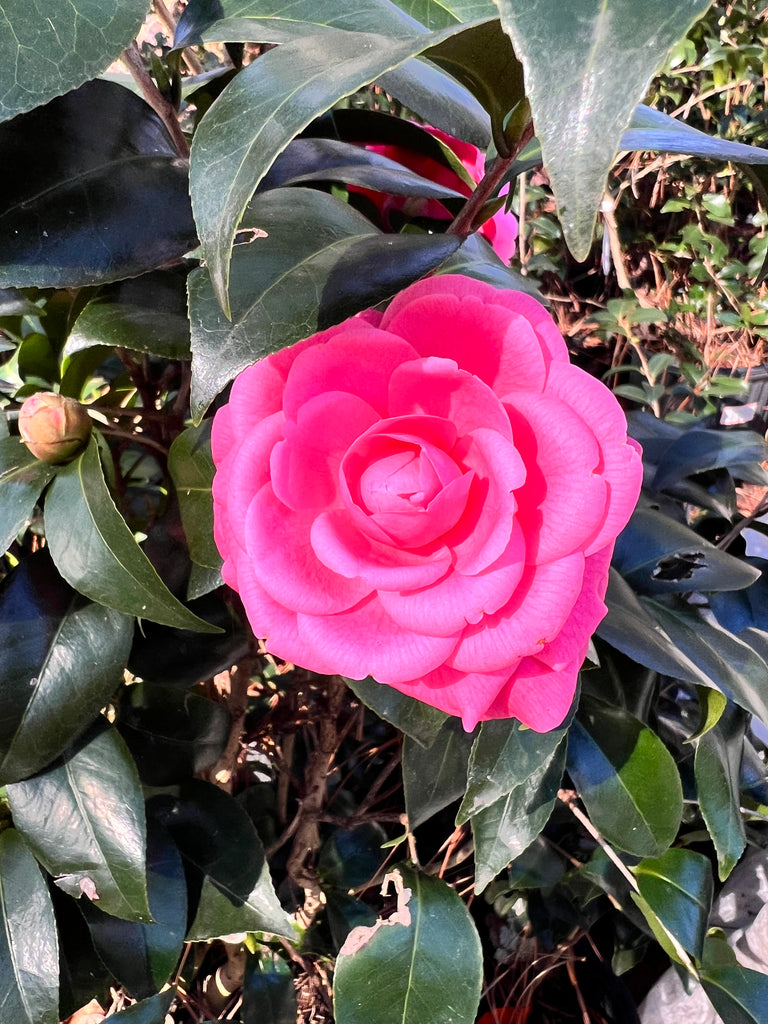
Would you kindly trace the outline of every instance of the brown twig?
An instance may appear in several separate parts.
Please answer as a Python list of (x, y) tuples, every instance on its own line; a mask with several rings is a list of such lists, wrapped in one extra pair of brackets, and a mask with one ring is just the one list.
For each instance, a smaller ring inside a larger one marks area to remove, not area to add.
[(188, 142), (182, 131), (178, 121), (178, 115), (175, 106), (164, 98), (149, 74), (145, 66), (136, 42), (135, 41), (121, 54), (121, 60), (139, 86), (146, 101), (158, 115), (167, 129), (180, 156), (185, 159), (189, 158), (190, 150)]

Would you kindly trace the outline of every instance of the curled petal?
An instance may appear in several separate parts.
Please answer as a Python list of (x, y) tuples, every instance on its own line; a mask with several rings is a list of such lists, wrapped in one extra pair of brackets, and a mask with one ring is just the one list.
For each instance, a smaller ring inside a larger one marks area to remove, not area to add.
[(487, 709), (485, 719), (515, 717), (536, 732), (546, 732), (558, 727), (566, 717), (573, 701), (583, 658), (579, 658), (556, 672), (533, 656), (522, 659), (510, 678), (508, 686), (501, 689), (498, 696)]
[(471, 732), (479, 722), (489, 717), (508, 717), (508, 715), (490, 716), (487, 711), (495, 703), (509, 681), (514, 665), (493, 673), (462, 673), (443, 665), (418, 680), (402, 683), (391, 683), (398, 691), (462, 719), (462, 723), (466, 731)]

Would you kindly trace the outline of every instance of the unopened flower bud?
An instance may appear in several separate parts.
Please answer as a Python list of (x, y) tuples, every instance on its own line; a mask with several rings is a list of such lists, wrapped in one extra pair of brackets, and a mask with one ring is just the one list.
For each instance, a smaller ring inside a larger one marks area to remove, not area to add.
[(84, 406), (74, 399), (50, 392), (39, 392), (29, 397), (21, 407), (18, 423), (20, 435), (30, 451), (40, 460), (51, 463), (59, 463), (69, 461), (85, 447), (91, 434), (92, 422)]

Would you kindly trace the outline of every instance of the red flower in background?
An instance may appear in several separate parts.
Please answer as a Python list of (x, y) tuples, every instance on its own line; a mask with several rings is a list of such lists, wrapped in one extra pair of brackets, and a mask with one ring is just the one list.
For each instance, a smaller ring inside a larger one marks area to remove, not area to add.
[[(429, 180), (449, 188), (467, 197), (473, 193), (471, 187), (452, 169), (434, 158), (402, 146), (369, 144), (366, 149), (384, 156)], [(379, 210), (383, 222), (388, 225), (390, 212), (395, 211), (414, 217), (451, 221), (452, 216), (440, 200), (390, 195), (356, 187), (355, 191), (364, 192)], [(499, 257), (507, 263), (514, 256), (518, 231), (518, 222), (514, 215), (501, 209), (481, 226), (478, 233), (490, 243)], [(485, 156), (476, 146), (453, 137), (438, 129), (425, 126), (425, 130), (445, 144), (458, 158), (474, 182), (478, 183), (484, 175)], [(507, 186), (502, 193), (509, 191)]]
[(229, 403), (217, 412), (213, 426), (215, 538), (224, 558), (223, 579), (240, 593), (254, 631), (275, 655), (316, 672), (377, 680), (462, 719), (468, 730), (481, 720), (514, 716), (539, 732), (559, 726), (568, 711), (591, 634), (605, 613), (604, 599), (614, 539), (627, 522), (639, 493), (642, 468), (637, 446), (627, 438), (625, 417), (606, 386), (569, 362), (566, 346), (547, 311), (526, 293), (497, 289), (468, 277), (445, 275), (417, 282), (395, 298), (383, 315), (369, 311), (271, 356), (244, 371), (234, 382)]

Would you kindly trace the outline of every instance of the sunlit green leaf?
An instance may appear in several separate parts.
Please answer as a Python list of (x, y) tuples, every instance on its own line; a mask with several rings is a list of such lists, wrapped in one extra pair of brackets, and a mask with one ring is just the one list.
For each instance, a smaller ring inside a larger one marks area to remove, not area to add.
[(698, 739), (694, 764), (698, 800), (701, 812), (717, 852), (719, 877), (724, 881), (739, 860), (746, 846), (746, 836), (743, 818), (740, 812), (740, 773), (744, 744), (745, 714), (731, 704), (713, 728)]
[(362, 680), (345, 679), (348, 686), (363, 703), (380, 717), (423, 746), (428, 747), (436, 738), (448, 717), (445, 713), (401, 693), (393, 687), (382, 684), (369, 677)]
[(468, 759), (472, 745), (472, 735), (465, 732), (459, 720), (451, 717), (443, 726), (432, 744), (427, 749), (406, 735), (403, 745), (402, 766), (406, 810), (408, 815), (409, 828), (413, 830), (434, 814), (462, 796), (466, 785)]
[(686, 951), (701, 959), (713, 895), (713, 884), (710, 862), (705, 856), (689, 850), (669, 849), (660, 858), (647, 858), (632, 869), (638, 883), (641, 895), (661, 923), (678, 941)]

